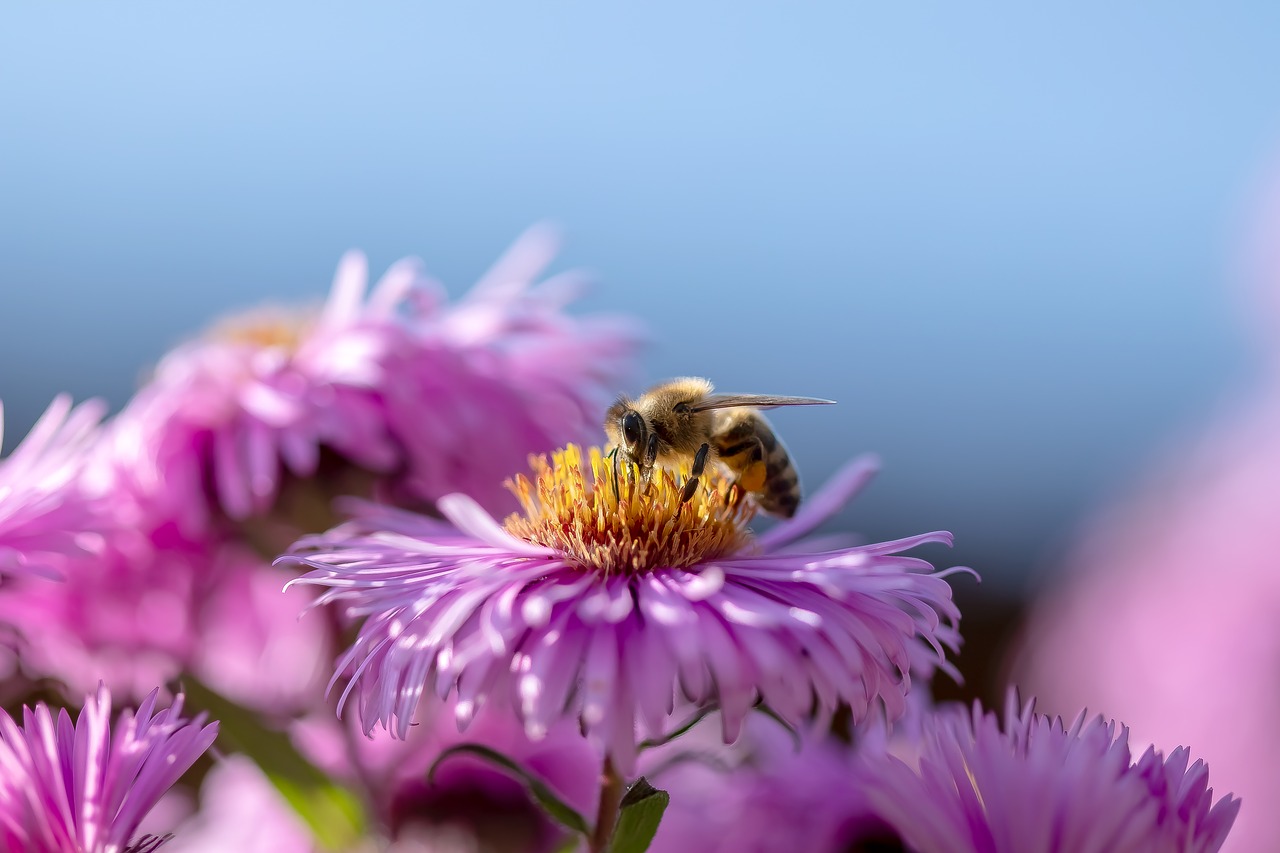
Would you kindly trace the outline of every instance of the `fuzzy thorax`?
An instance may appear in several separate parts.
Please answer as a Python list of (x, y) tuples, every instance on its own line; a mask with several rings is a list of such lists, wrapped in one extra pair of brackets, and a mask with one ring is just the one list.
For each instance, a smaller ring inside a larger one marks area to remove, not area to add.
[(752, 539), (747, 525), (755, 511), (752, 502), (741, 497), (723, 474), (708, 467), (691, 499), (681, 503), (681, 490), (690, 473), (687, 466), (673, 472), (661, 468), (654, 470), (647, 490), (641, 483), (637, 467), (619, 458), (616, 464), (597, 447), (587, 449), (588, 464), (584, 465), (583, 450), (572, 444), (553, 453), (550, 464), (545, 456), (531, 456), (532, 478), (520, 474), (506, 484), (521, 502), (525, 514), (513, 513), (503, 524), (515, 536), (557, 550), (582, 568), (607, 574), (639, 575), (660, 568), (687, 568), (745, 548)]

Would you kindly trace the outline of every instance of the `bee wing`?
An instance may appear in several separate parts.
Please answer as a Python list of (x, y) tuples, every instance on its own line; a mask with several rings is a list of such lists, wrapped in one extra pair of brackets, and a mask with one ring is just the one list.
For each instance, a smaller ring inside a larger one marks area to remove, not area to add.
[(819, 398), (791, 396), (757, 395), (751, 394), (714, 394), (705, 398), (694, 407), (692, 411), (703, 411), (715, 409), (747, 407), (765, 409), (786, 406), (834, 404), (835, 401)]

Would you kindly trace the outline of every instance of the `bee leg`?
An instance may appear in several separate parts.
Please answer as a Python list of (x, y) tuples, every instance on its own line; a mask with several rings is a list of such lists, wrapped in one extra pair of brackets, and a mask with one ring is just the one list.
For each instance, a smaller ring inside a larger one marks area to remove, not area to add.
[(705, 470), (710, 447), (708, 443), (703, 443), (695, 455), (690, 477), (685, 483), (681, 493), (680, 502), (684, 503), (689, 501), (695, 493), (700, 481), (700, 477)]
[(651, 434), (648, 440), (642, 466), (642, 487), (647, 490), (651, 480), (658, 450), (658, 436), (655, 434)]
[(722, 450), (720, 458), (725, 461), (727, 455), (732, 460), (731, 466), (738, 470), (738, 476), (731, 486), (728, 494), (730, 506), (735, 506), (747, 496), (760, 492), (765, 487), (767, 476), (767, 466), (764, 448), (758, 437), (754, 437), (728, 449), (736, 451), (726, 455)]
[(618, 466), (618, 455), (619, 447), (615, 446), (609, 455), (612, 463), (612, 485), (616, 501), (620, 501), (619, 473)]

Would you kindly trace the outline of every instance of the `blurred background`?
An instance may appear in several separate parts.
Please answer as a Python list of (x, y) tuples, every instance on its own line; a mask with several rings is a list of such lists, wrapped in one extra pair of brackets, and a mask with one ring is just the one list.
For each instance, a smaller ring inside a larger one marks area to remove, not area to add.
[(584, 307), (637, 314), (654, 332), (635, 390), (673, 374), (706, 374), (723, 390), (828, 396), (838, 408), (779, 412), (775, 420), (811, 489), (851, 454), (878, 452), (885, 472), (842, 521), (876, 539), (947, 527), (957, 534), (954, 553), (929, 556), (978, 568), (982, 586), (959, 579), (971, 691), (990, 691), (1001, 642), (1091, 509), (1139, 475), (1158, 453), (1248, 388), (1255, 368), (1241, 288), (1246, 250), (1280, 136), (1280, 6), (1119, 8), (1099, 2), (1049, 7), (855, 4), (652, 3), (628, 7), (546, 1), (534, 4), (207, 4), (8, 4), (0, 14), (0, 380), (8, 451), (59, 390), (122, 405), (149, 363), (223, 312), (264, 302), (320, 301), (343, 250), (364, 248), (376, 273), (403, 255), (419, 255), (456, 296), (525, 228), (542, 219), (560, 224), (567, 240), (561, 266), (597, 270), (601, 284)]

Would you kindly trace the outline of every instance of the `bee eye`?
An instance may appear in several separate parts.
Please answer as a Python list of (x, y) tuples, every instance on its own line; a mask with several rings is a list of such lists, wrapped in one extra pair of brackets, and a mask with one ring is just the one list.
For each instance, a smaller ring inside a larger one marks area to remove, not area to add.
[(623, 436), (625, 441), (628, 446), (635, 446), (640, 442), (643, 429), (643, 422), (640, 416), (636, 412), (632, 411), (627, 413), (623, 418), (622, 422)]

